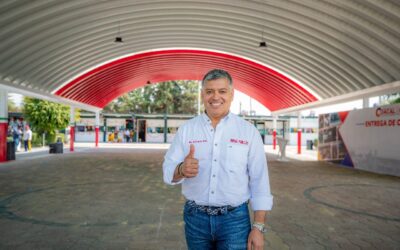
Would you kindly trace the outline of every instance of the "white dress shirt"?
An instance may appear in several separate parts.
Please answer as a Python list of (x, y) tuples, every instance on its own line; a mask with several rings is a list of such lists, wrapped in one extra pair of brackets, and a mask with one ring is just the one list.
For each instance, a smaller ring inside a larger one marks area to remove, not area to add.
[(29, 130), (25, 129), (23, 133), (23, 139), (24, 141), (31, 140), (32, 140), (32, 132), (29, 128)]
[[(271, 210), (273, 203), (273, 198), (271, 194), (265, 152), (259, 131), (248, 122), (230, 112), (218, 124), (214, 130), (208, 116), (203, 114), (188, 121), (180, 127), (170, 147), (165, 156), (163, 166), (163, 175), (165, 183), (173, 185), (182, 183), (182, 193), (187, 200), (194, 200), (198, 205), (219, 206), (231, 205), (237, 206), (249, 200), (253, 210)], [(173, 177), (176, 166), (188, 155), (191, 143), (195, 145), (195, 158), (199, 160), (199, 174), (193, 178), (185, 178), (178, 182), (172, 182)]]

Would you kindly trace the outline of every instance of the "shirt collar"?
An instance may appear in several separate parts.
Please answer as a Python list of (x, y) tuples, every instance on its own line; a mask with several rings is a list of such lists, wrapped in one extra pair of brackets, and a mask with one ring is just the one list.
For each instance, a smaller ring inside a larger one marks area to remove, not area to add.
[[(208, 116), (206, 112), (202, 113), (204, 114), (201, 114), (202, 117), (204, 122), (207, 124), (211, 124), (211, 120)], [(229, 111), (227, 115), (222, 118), (221, 121), (227, 121), (232, 115), (233, 114)]]

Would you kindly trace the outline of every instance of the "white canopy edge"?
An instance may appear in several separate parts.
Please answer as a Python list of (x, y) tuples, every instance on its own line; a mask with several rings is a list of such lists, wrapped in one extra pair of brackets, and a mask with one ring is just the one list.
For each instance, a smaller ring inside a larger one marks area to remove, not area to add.
[(308, 109), (321, 107), (348, 102), (360, 99), (388, 94), (400, 92), (400, 81), (394, 81), (396, 82), (388, 83), (361, 90), (334, 97), (297, 106), (285, 109), (278, 110), (270, 113), (273, 115), (283, 115), (289, 113), (296, 112)]
[(1, 90), (5, 90), (10, 93), (15, 93), (20, 94), (24, 96), (32, 97), (40, 99), (54, 102), (82, 109), (93, 112), (98, 112), (102, 110), (102, 109), (94, 106), (75, 101), (71, 100), (61, 97), (53, 95), (40, 93), (34, 90), (22, 89), (21, 86), (15, 87), (4, 84), (0, 82), (0, 88)]

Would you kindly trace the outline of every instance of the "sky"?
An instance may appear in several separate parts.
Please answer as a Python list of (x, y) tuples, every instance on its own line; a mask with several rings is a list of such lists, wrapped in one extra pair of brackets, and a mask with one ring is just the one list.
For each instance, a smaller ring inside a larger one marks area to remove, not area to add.
[(251, 105), (251, 109), (255, 111), (255, 115), (271, 115), (271, 112), (265, 107), (260, 103), (254, 99), (249, 97), (249, 96), (237, 90), (235, 90), (234, 95), (234, 99), (231, 105), (231, 109), (230, 109), (232, 113), (239, 114), (240, 112), (240, 108), (243, 112), (243, 110), (249, 111)]

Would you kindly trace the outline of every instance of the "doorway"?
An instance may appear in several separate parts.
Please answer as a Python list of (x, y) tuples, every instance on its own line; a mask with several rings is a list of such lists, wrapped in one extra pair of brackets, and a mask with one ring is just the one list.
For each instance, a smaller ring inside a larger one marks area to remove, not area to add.
[(146, 142), (146, 120), (138, 120), (138, 142)]

